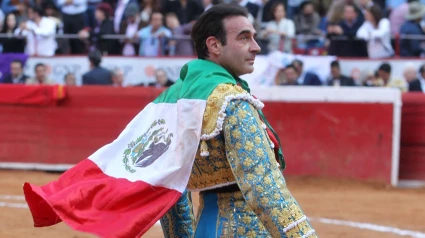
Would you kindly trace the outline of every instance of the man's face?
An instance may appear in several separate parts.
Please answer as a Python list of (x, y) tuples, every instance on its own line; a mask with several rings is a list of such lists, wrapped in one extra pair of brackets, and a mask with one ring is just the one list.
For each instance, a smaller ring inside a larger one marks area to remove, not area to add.
[(17, 77), (18, 75), (22, 74), (22, 68), (20, 63), (14, 62), (12, 64), (11, 62), (10, 68), (11, 74), (13, 77)]
[(390, 77), (390, 74), (387, 72), (382, 70), (378, 70), (378, 77), (382, 78), (384, 81), (388, 81)]
[(38, 66), (35, 71), (36, 77), (36, 78), (40, 79), (44, 79), (45, 77), (45, 67), (43, 66)]
[(347, 21), (353, 21), (357, 16), (357, 14), (353, 6), (348, 5), (344, 7), (344, 19)]
[(166, 25), (169, 29), (173, 29), (179, 26), (179, 22), (177, 18), (174, 16), (167, 16), (165, 20), (166, 21)]
[(308, 4), (304, 6), (303, 10), (303, 14), (305, 15), (309, 15), (313, 13), (314, 13), (314, 8), (312, 4)]
[(163, 17), (161, 13), (154, 13), (152, 16), (151, 20), (151, 24), (154, 29), (157, 29), (162, 26)]
[(256, 32), (248, 18), (241, 16), (235, 16), (224, 19), (223, 23), (226, 34), (226, 45), (222, 45), (221, 42), (218, 43), (220, 52), (217, 58), (217, 62), (235, 76), (239, 76), (253, 72), (255, 56), (261, 49), (254, 38)]
[(122, 85), (124, 78), (123, 72), (119, 70), (120, 71), (115, 72), (115, 73), (112, 79), (114, 84), (118, 85)]
[(339, 67), (334, 67), (336, 66), (332, 67), (331, 68), (331, 74), (333, 78), (338, 78), (340, 75), (340, 71)]
[(298, 78), (298, 74), (294, 69), (289, 67), (290, 68), (285, 69), (285, 75), (287, 80), (289, 84), (292, 84), (296, 82)]
[(75, 86), (76, 84), (76, 80), (74, 75), (72, 74), (70, 74), (66, 76), (65, 81), (66, 86)]
[(167, 76), (165, 72), (161, 70), (158, 70), (156, 73), (155, 78), (156, 76), (156, 81), (160, 84), (164, 86), (166, 84), (167, 80)]
[(32, 20), (33, 22), (35, 18), (35, 14), (36, 15), (33, 10), (34, 9), (29, 8), (31, 9), (28, 9), (27, 13), (28, 17), (28, 19)]
[(404, 70), (403, 75), (406, 81), (409, 82), (410, 82), (416, 79), (417, 78), (417, 74), (415, 68), (409, 68)]

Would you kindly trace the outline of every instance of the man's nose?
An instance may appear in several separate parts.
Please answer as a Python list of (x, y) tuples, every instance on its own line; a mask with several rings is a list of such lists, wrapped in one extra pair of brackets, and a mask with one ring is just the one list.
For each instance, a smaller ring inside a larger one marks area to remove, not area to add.
[(261, 48), (258, 44), (255, 39), (253, 39), (250, 49), (251, 52), (255, 53), (259, 53), (261, 50)]

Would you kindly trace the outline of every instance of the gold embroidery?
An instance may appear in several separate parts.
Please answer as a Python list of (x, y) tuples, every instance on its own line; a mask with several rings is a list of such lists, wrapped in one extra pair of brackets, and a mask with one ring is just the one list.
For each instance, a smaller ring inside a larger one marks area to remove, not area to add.
[(227, 160), (224, 145), (223, 137), (219, 137), (211, 140), (205, 141), (206, 146), (209, 148), (209, 157), (204, 157), (200, 155), (201, 151), (198, 150), (192, 169), (190, 178), (187, 186), (189, 190), (198, 190), (232, 182), (235, 182), (234, 176), (232, 172), (229, 164)]
[(223, 105), (226, 101), (226, 96), (242, 94), (247, 92), (240, 87), (241, 86), (226, 84), (219, 84), (215, 89), (208, 98), (203, 119), (202, 134), (211, 134), (215, 130), (217, 126), (217, 122), (218, 118), (223, 117), (219, 113)]

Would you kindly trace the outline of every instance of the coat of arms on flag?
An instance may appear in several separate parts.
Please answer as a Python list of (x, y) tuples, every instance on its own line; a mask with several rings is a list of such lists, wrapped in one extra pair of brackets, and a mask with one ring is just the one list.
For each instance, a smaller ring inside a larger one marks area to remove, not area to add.
[(133, 167), (139, 167), (143, 168), (148, 166), (155, 162), (158, 158), (168, 150), (172, 141), (173, 133), (168, 133), (168, 129), (165, 129), (166, 123), (164, 119), (158, 119), (153, 122), (149, 128), (144, 134), (128, 144), (128, 148), (124, 152), (123, 162), (126, 170), (132, 173), (136, 172), (136, 169)]

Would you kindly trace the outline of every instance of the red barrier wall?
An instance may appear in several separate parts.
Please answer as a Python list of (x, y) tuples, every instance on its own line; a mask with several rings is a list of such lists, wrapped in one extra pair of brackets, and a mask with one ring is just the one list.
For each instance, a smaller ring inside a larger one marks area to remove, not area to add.
[[(264, 112), (280, 136), (287, 165), (286, 174), (315, 175), (339, 178), (353, 178), (363, 180), (372, 180), (390, 183), (391, 177), (391, 159), (393, 128), (393, 104), (389, 103), (335, 102), (295, 102), (270, 100), (265, 102)], [(90, 155), (99, 148), (115, 139), (128, 122), (149, 102), (153, 100), (162, 90), (152, 88), (138, 88), (82, 87), (80, 88), (68, 88), (66, 99), (55, 106), (32, 106), (0, 105), (0, 157), (0, 165), (6, 162), (23, 163), (64, 164), (74, 164)], [(415, 142), (418, 147), (408, 153), (417, 154), (408, 157), (402, 152), (402, 162), (400, 174), (403, 178), (425, 179), (420, 175), (410, 175), (424, 170), (415, 170), (416, 166), (409, 163), (417, 163), (419, 154), (423, 158), (425, 151), (421, 148), (425, 143)], [(423, 136), (412, 135), (406, 138), (415, 138), (415, 141), (425, 141)], [(403, 125), (404, 130), (410, 126)], [(413, 104), (411, 110), (415, 111)], [(403, 134), (402, 139), (407, 137)]]
[(403, 95), (402, 119), (401, 128), (400, 166), (400, 174), (399, 172), (400, 179), (409, 180), (418, 180), (425, 181), (425, 95), (422, 93), (411, 93)]
[(364, 180), (375, 180), (390, 183), (392, 148), (393, 104), (352, 103), (347, 104), (337, 103), (320, 103), (304, 102), (300, 103), (290, 102), (267, 103), (264, 112), (280, 135), (284, 153), (288, 166), (284, 173), (299, 175), (316, 175), (340, 178), (352, 178)]

